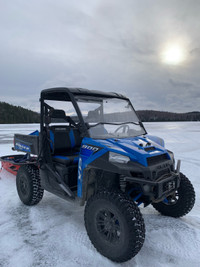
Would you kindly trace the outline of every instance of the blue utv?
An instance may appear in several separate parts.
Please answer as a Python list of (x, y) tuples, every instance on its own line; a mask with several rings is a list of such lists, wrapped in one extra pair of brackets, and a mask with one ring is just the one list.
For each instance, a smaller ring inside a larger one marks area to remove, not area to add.
[(180, 172), (180, 160), (175, 168), (174, 154), (164, 147), (164, 141), (160, 138), (148, 135), (142, 123), (138, 118), (134, 109), (129, 99), (121, 94), (103, 92), (77, 88), (53, 88), (42, 90), (41, 95), (40, 132), (35, 132), (29, 135), (14, 134), (14, 150), (23, 151), (26, 155), (9, 156), (0, 158), (4, 162), (9, 161), (14, 166), (21, 166), (17, 172), (16, 180), (18, 195), (22, 202), (27, 205), (35, 205), (42, 199), (44, 189), (66, 200), (79, 199), (81, 206), (86, 203), (84, 216), (86, 229), (89, 237), (94, 246), (101, 254), (115, 262), (124, 262), (132, 258), (140, 251), (145, 239), (145, 227), (143, 218), (138, 205), (143, 204), (145, 208), (150, 204), (163, 215), (175, 217), (180, 217), (187, 214), (193, 207), (195, 200), (195, 193), (192, 185), (188, 178)]

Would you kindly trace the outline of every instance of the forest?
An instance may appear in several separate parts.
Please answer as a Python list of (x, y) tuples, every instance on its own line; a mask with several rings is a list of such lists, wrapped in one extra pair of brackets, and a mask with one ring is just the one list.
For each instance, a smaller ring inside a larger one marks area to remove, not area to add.
[[(4, 102), (0, 102), (0, 124), (4, 124), (25, 123), (39, 123), (40, 119), (39, 113), (31, 111), (20, 106), (15, 106)], [(138, 110), (137, 113), (139, 117), (143, 122), (170, 121), (200, 121), (200, 112), (197, 111), (185, 113), (175, 113), (162, 111), (148, 110)]]
[(162, 111), (148, 110), (138, 110), (137, 113), (140, 119), (145, 122), (149, 122), (160, 121), (158, 122), (165, 121), (200, 121), (200, 112), (196, 111), (185, 113), (175, 113)]
[(40, 119), (39, 114), (30, 110), (23, 108), (19, 106), (15, 106), (4, 102), (0, 102), (0, 124), (5, 124), (24, 123), (38, 123)]

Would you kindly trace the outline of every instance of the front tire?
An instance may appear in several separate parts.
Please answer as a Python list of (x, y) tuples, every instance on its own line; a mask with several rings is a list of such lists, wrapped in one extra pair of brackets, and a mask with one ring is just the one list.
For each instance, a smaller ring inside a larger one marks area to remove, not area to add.
[(113, 261), (118, 262), (124, 262), (130, 259), (136, 255), (140, 250), (144, 242), (145, 236), (145, 227), (143, 218), (137, 205), (124, 194), (120, 192), (115, 192), (101, 191), (93, 196), (88, 200), (86, 205), (84, 218), (85, 220), (85, 226), (89, 237), (95, 248), (103, 255)]
[(180, 186), (174, 194), (168, 197), (162, 202), (156, 203), (152, 203), (153, 207), (159, 212), (164, 215), (174, 217), (181, 217), (185, 215), (190, 212), (194, 205), (195, 201), (195, 192), (193, 186), (187, 177), (181, 173), (180, 174), (181, 179)]
[(17, 173), (16, 180), (16, 185), (18, 194), (20, 199), (24, 204), (29, 206), (38, 204), (41, 200), (42, 199), (44, 190), (41, 188), (40, 181), (39, 170), (36, 166), (32, 165), (24, 165), (19, 168), (19, 169)]

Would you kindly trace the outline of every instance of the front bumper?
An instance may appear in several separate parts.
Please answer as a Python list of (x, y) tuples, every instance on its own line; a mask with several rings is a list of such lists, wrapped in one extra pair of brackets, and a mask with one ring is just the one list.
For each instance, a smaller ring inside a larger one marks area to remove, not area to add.
[(124, 177), (124, 180), (128, 182), (133, 183), (139, 184), (142, 190), (143, 195), (149, 197), (149, 200), (153, 202), (159, 202), (171, 194), (176, 191), (176, 190), (180, 185), (180, 177), (179, 173), (175, 172), (171, 172), (170, 174), (161, 176), (158, 180), (154, 181), (150, 181), (145, 179), (129, 177)]

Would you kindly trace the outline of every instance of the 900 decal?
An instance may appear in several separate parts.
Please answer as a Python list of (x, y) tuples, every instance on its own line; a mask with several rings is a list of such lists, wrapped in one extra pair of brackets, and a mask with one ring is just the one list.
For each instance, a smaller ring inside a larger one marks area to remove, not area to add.
[(85, 149), (95, 152), (96, 152), (100, 149), (99, 148), (94, 146), (88, 145), (81, 145), (83, 146), (80, 148)]
[(89, 157), (93, 154), (97, 152), (102, 148), (98, 147), (95, 147), (97, 146), (83, 144), (81, 147), (81, 154), (87, 157)]

